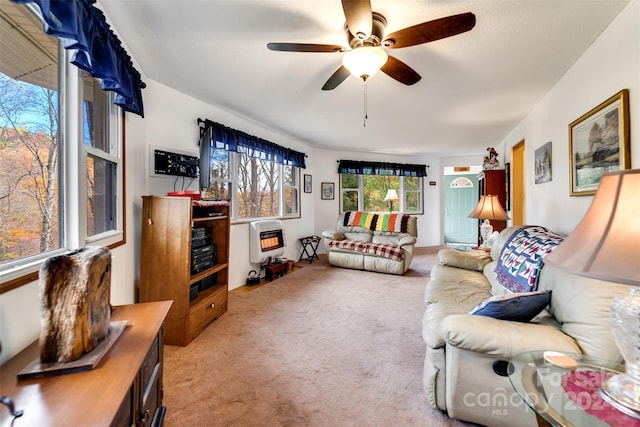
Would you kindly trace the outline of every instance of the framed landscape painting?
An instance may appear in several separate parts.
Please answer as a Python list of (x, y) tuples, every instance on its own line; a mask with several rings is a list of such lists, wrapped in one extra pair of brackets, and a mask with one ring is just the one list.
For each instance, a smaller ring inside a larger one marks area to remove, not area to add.
[(570, 196), (592, 195), (596, 193), (603, 172), (626, 169), (630, 168), (629, 111), (628, 89), (624, 89), (571, 123), (569, 129)]
[(550, 141), (541, 147), (540, 147), (535, 150), (535, 184), (538, 184), (548, 182), (552, 180), (552, 142)]

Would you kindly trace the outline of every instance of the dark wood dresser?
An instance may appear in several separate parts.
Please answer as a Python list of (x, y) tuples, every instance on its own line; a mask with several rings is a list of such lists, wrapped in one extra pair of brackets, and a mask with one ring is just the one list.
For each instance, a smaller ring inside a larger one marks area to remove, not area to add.
[(0, 395), (7, 396), (13, 399), (16, 409), (23, 411), (23, 416), (14, 419), (5, 406), (0, 407), (0, 426), (137, 426), (144, 427), (161, 425), (165, 409), (162, 405), (163, 387), (163, 359), (164, 321), (171, 306), (171, 300), (113, 307), (112, 321), (127, 320), (127, 326), (122, 334), (93, 370), (35, 379), (17, 381), (17, 374), (39, 356), (39, 344), (35, 342), (0, 367)]

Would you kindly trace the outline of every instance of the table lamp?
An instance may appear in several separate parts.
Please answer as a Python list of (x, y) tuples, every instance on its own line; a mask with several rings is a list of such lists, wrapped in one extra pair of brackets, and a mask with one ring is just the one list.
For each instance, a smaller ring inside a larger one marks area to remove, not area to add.
[(489, 195), (491, 194), (481, 196), (477, 206), (475, 208), (468, 216), (470, 218), (484, 219), (480, 227), (480, 234), (482, 238), (482, 243), (480, 248), (487, 249), (490, 247), (488, 242), (489, 238), (493, 232), (493, 227), (490, 222), (490, 220), (506, 220), (510, 219), (502, 207), (500, 203), (497, 195)]
[(389, 189), (384, 199), (385, 201), (389, 202), (389, 208), (391, 213), (393, 210), (393, 203), (394, 201), (398, 201), (399, 199), (398, 195), (395, 189)]
[(630, 292), (625, 296), (614, 298), (611, 308), (611, 319), (614, 338), (620, 352), (626, 363), (626, 372), (612, 376), (602, 385), (600, 392), (604, 399), (614, 407), (631, 416), (640, 418), (640, 265), (638, 261), (638, 242), (640, 238), (640, 223), (637, 212), (640, 208), (640, 169), (604, 173), (591, 205), (584, 217), (572, 233), (551, 253), (545, 257), (545, 264), (565, 270), (575, 274), (607, 281), (631, 285)]

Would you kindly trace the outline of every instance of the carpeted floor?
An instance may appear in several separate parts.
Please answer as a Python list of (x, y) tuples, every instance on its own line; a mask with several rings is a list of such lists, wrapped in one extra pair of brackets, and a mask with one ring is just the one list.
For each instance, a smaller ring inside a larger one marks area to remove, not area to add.
[(337, 268), (327, 265), (325, 257), (268, 284), (247, 292), (232, 291), (229, 296), (229, 311), (213, 323), (186, 347), (165, 346), (164, 403), (167, 407), (166, 426), (468, 426), (432, 409), (425, 401), (422, 380), (424, 346), (421, 336), (421, 320), (424, 309), (423, 294), (425, 285), (438, 248), (418, 248), (411, 269), (403, 276), (398, 276)]

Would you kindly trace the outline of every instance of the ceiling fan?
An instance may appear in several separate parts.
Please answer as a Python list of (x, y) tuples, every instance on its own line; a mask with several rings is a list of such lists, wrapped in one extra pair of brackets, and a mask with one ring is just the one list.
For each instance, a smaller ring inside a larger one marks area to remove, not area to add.
[[(413, 85), (421, 79), (420, 75), (408, 65), (387, 53), (383, 48), (395, 49), (418, 45), (456, 35), (471, 30), (475, 25), (475, 15), (469, 12), (425, 22), (385, 35), (387, 21), (383, 15), (372, 11), (370, 0), (342, 0), (342, 5), (346, 20), (344, 27), (351, 50), (339, 45), (296, 43), (267, 43), (268, 49), (275, 51), (336, 53), (345, 52), (343, 63), (324, 84), (322, 90), (333, 90), (351, 74), (366, 80), (379, 70), (405, 85)], [(373, 61), (373, 68), (361, 68), (366, 61)]]

